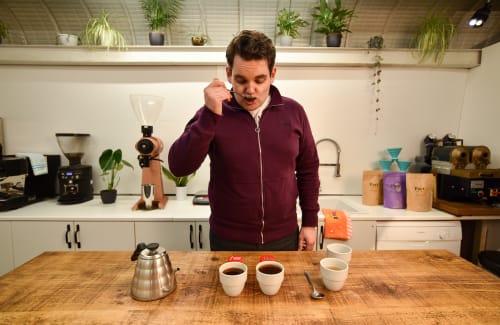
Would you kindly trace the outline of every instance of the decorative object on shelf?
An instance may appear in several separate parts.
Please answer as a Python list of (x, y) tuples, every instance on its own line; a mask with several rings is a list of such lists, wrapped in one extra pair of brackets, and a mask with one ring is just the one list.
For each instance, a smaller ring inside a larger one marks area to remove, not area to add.
[(291, 46), (293, 42), (293, 39), (300, 37), (299, 28), (309, 25), (309, 23), (303, 19), (298, 12), (291, 10), (291, 0), (290, 0), (288, 9), (286, 8), (281, 9), (278, 13), (278, 19), (277, 23), (279, 40), (279, 44), (282, 46)]
[(209, 37), (205, 32), (201, 30), (200, 26), (198, 26), (198, 29), (194, 32), (190, 33), (191, 41), (192, 45), (195, 46), (201, 46), (205, 45), (208, 41)]
[(82, 32), (80, 36), (83, 43), (84, 44), (91, 47), (94, 46), (105, 46), (108, 50), (112, 47), (116, 48), (119, 50), (126, 49), (126, 43), (125, 39), (121, 33), (117, 30), (112, 27), (109, 20), (110, 14), (103, 9), (98, 17), (91, 17), (88, 21), (85, 28)]
[(383, 48), (384, 43), (384, 39), (383, 36), (379, 35), (378, 35), (371, 37), (367, 43), (369, 48), (379, 49)]
[(165, 38), (164, 29), (175, 22), (182, 7), (183, 0), (141, 0), (141, 4), (146, 19), (151, 30), (149, 36), (150, 45), (165, 45)]
[(7, 39), (9, 34), (9, 30), (7, 25), (1, 20), (0, 21), (0, 45), (2, 42), (2, 40)]
[(113, 149), (105, 149), (101, 154), (99, 158), (99, 164), (102, 171), (101, 176), (103, 180), (106, 184), (106, 189), (100, 192), (101, 198), (103, 203), (114, 203), (116, 199), (117, 192), (116, 188), (118, 184), (120, 179), (118, 176), (119, 171), (125, 166), (129, 167), (133, 169), (133, 166), (127, 161), (122, 158), (122, 153), (121, 149), (111, 150)]
[(349, 21), (354, 15), (354, 11), (342, 8), (341, 0), (335, 0), (335, 7), (329, 5), (328, 0), (320, 0), (317, 6), (315, 6), (312, 15), (317, 24), (317, 28), (313, 32), (321, 33), (326, 35), (326, 42), (328, 47), (340, 47), (343, 32), (351, 32), (348, 28)]
[(67, 34), (57, 34), (56, 39), (56, 45), (69, 46), (77, 46), (78, 44), (78, 37), (77, 35)]
[(195, 176), (196, 172), (186, 176), (181, 176), (179, 177), (174, 175), (169, 169), (164, 166), (162, 166), (162, 171), (165, 176), (170, 180), (173, 181), (176, 186), (176, 199), (178, 200), (182, 200), (186, 199), (187, 195), (187, 186), (190, 180)]
[(420, 63), (433, 56), (434, 62), (439, 64), (443, 61), (446, 51), (450, 45), (451, 41), (454, 36), (456, 31), (456, 27), (449, 17), (446, 17), (442, 15), (433, 15), (425, 18), (419, 26), (415, 40), (415, 46), (417, 50), (417, 55), (420, 59)]

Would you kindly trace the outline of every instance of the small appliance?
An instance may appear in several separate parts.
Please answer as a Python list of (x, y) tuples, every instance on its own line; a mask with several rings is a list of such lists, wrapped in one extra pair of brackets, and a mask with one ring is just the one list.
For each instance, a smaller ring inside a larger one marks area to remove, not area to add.
[(437, 174), (438, 194), (438, 198), (449, 201), (474, 202), (484, 202), (490, 204), (494, 204), (500, 202), (500, 169), (452, 169), (449, 174)]
[(62, 204), (72, 204), (84, 202), (93, 199), (93, 193), (92, 166), (81, 164), (81, 160), (84, 154), (84, 149), (86, 142), (90, 135), (85, 133), (56, 133), (57, 141), (61, 151), (69, 161), (69, 166), (61, 166), (58, 171), (59, 187), (60, 192), (58, 202)]
[(142, 138), (136, 143), (135, 148), (139, 153), (138, 158), (139, 164), (142, 170), (141, 191), (141, 197), (138, 201), (132, 208), (133, 210), (142, 209), (146, 210), (166, 207), (167, 197), (164, 195), (162, 178), (160, 154), (163, 149), (163, 142), (159, 138), (152, 136), (153, 130), (153, 124), (158, 118), (163, 106), (163, 97), (151, 95), (138, 95), (130, 95), (131, 104), (137, 118), (141, 124)]
[(28, 200), (25, 194), (25, 183), (28, 172), (28, 164), (26, 158), (11, 156), (3, 156), (0, 160), (0, 211), (3, 211), (18, 208), (27, 204)]

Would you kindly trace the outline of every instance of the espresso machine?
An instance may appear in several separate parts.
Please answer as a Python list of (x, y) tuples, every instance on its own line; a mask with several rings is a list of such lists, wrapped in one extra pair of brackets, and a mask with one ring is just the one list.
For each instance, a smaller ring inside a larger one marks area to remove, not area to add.
[(163, 150), (163, 142), (158, 138), (153, 136), (153, 123), (156, 122), (163, 107), (163, 97), (151, 95), (143, 95), (135, 94), (130, 96), (131, 104), (135, 114), (141, 125), (142, 138), (137, 141), (135, 148), (139, 153), (138, 158), (139, 164), (142, 170), (141, 191), (141, 197), (138, 201), (132, 208), (134, 210), (140, 209), (147, 210), (160, 208), (161, 209), (165, 207), (167, 199), (164, 194), (162, 176), (160, 154)]
[(59, 187), (60, 192), (58, 202), (62, 204), (73, 204), (88, 201), (93, 198), (93, 190), (92, 165), (84, 165), (80, 162), (84, 154), (84, 150), (87, 140), (91, 134), (81, 133), (56, 133), (57, 142), (64, 155), (69, 161), (69, 165), (60, 167), (58, 171)]

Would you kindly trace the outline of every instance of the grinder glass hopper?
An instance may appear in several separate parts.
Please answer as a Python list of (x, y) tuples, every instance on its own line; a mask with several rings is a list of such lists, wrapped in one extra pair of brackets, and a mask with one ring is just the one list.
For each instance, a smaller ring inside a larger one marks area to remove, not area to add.
[(163, 107), (164, 98), (160, 96), (139, 94), (131, 94), (130, 97), (132, 107), (137, 118), (140, 123), (141, 123), (143, 135), (146, 137), (151, 136), (152, 132), (152, 127), (153, 123), (157, 121), (159, 117), (161, 111)]
[(87, 140), (90, 134), (78, 133), (56, 133), (57, 142), (61, 150), (65, 156), (69, 161), (70, 166), (77, 165), (81, 165), (81, 160), (84, 154), (84, 148)]

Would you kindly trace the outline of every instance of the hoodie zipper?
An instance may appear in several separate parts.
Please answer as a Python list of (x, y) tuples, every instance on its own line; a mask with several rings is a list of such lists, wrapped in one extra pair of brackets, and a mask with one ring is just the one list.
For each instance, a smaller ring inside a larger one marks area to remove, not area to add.
[(256, 122), (256, 126), (255, 131), (257, 134), (258, 145), (259, 155), (260, 180), (261, 196), (261, 210), (262, 214), (261, 219), (261, 233), (260, 231), (261, 239), (261, 244), (264, 244), (264, 227), (265, 223), (264, 216), (265, 211), (264, 210), (264, 198), (263, 177), (262, 155), (261, 141), (260, 134), (260, 118), (258, 118)]

